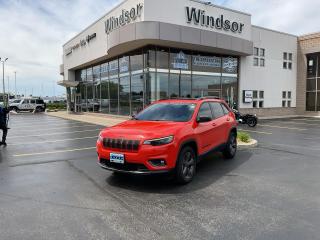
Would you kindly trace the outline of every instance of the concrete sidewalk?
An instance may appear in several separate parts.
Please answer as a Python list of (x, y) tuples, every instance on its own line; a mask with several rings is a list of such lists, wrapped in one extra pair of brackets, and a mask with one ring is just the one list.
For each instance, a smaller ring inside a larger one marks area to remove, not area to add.
[(117, 116), (104, 114), (94, 113), (89, 113), (73, 114), (69, 114), (65, 111), (61, 111), (57, 112), (47, 112), (46, 114), (50, 116), (61, 118), (65, 119), (78, 121), (83, 122), (90, 123), (103, 126), (113, 126), (129, 119), (129, 117)]

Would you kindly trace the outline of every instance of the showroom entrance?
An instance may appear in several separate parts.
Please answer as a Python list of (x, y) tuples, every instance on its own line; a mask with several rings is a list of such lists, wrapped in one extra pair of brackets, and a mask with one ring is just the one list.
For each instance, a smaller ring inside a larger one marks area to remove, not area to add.
[(130, 115), (135, 114), (151, 103), (161, 99), (188, 98), (195, 98), (207, 96), (219, 97), (224, 99), (231, 105), (237, 104), (238, 94), (238, 57), (220, 55), (173, 48), (166, 48), (154, 46), (149, 46), (134, 51), (107, 62), (76, 71), (76, 80), (80, 83), (77, 89), (77, 94), (81, 94), (81, 107), (82, 111), (97, 112), (120, 115)]

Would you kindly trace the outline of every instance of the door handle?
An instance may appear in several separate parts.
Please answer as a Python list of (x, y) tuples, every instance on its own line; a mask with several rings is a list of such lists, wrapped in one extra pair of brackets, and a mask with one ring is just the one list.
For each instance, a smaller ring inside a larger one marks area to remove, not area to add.
[(227, 120), (229, 122), (232, 120), (228, 117)]
[(212, 123), (212, 126), (217, 126), (217, 124), (216, 123)]

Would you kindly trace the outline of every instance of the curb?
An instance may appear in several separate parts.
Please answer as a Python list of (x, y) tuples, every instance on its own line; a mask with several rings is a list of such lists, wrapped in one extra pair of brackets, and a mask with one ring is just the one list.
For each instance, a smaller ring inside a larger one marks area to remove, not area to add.
[(252, 140), (248, 143), (238, 143), (238, 149), (241, 150), (254, 148), (258, 146), (258, 141), (254, 139), (250, 139)]

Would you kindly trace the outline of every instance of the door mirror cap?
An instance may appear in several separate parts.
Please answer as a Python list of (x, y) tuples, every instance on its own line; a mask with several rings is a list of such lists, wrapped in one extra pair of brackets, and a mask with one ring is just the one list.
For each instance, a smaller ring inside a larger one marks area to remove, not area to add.
[(210, 122), (212, 119), (209, 117), (198, 117), (197, 120), (198, 123), (203, 123)]

